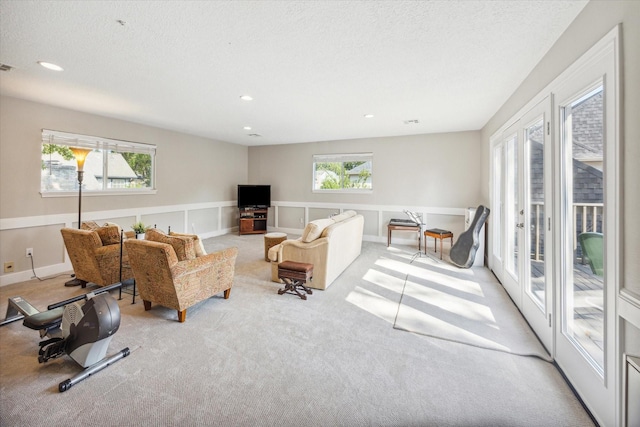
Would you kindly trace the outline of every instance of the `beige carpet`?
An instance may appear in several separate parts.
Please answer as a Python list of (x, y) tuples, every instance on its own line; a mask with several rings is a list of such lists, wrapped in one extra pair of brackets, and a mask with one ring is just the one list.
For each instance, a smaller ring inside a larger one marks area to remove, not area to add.
[(502, 286), (486, 268), (480, 267), (461, 269), (444, 260), (428, 256), (417, 258), (409, 264), (401, 263), (396, 267), (407, 274), (394, 326), (395, 328), (447, 340), (498, 351), (502, 351), (523, 356), (534, 356), (552, 362), (551, 357), (522, 317)]
[[(188, 309), (186, 324), (177, 323), (176, 311), (158, 307), (145, 312), (141, 303), (131, 304), (130, 296), (118, 302), (122, 313), (122, 323), (110, 346), (110, 354), (128, 346), (132, 354), (63, 393), (57, 392), (58, 383), (76, 374), (81, 368), (67, 357), (37, 364), (38, 334), (17, 322), (0, 328), (0, 426), (279, 426), (585, 426), (593, 423), (554, 366), (537, 358), (516, 356), (401, 331), (392, 328), (406, 275), (391, 265), (408, 264), (415, 249), (406, 247), (388, 248), (383, 244), (364, 242), (362, 255), (325, 291), (315, 291), (306, 302), (292, 295), (277, 295), (280, 285), (270, 282), (269, 264), (263, 260), (263, 235), (228, 235), (206, 240), (207, 251), (235, 245), (240, 249), (234, 284), (229, 300), (217, 296)], [(62, 284), (68, 276), (42, 282), (36, 280), (0, 288), (0, 312), (5, 313), (7, 296), (21, 295), (39, 308), (82, 292), (77, 288), (65, 288)]]

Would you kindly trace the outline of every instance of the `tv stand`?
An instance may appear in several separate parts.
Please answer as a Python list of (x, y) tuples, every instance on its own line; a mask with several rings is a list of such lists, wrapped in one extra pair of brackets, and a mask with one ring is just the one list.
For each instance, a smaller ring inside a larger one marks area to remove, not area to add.
[(267, 226), (268, 208), (239, 208), (239, 235), (248, 234), (265, 234), (267, 231)]

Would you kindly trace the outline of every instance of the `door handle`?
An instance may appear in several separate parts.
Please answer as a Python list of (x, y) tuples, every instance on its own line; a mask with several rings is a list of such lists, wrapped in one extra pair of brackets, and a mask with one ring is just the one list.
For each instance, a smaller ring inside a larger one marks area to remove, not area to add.
[(524, 223), (520, 223), (516, 224), (516, 227), (519, 228), (524, 228)]

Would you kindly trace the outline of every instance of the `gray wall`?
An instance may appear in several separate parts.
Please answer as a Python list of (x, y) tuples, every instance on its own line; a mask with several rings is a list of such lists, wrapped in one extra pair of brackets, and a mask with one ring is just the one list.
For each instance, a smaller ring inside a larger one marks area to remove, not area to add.
[(247, 180), (247, 147), (198, 137), (129, 122), (74, 111), (8, 97), (0, 97), (0, 201), (0, 218), (9, 218), (71, 212), (77, 211), (77, 203), (71, 198), (42, 198), (39, 193), (40, 185), (39, 172), (40, 168), (41, 130), (45, 128), (60, 131), (126, 140), (157, 145), (156, 183), (158, 190), (157, 195), (83, 197), (83, 211), (94, 211), (126, 207), (144, 207), (227, 200), (234, 200), (236, 196), (236, 183)]
[[(482, 174), (480, 131), (391, 137), (252, 147), (249, 148), (249, 179), (251, 184), (272, 184), (272, 200), (304, 202), (335, 203), (462, 208), (476, 206), (481, 199), (482, 184), (479, 178)], [(312, 192), (312, 155), (317, 154), (354, 153), (373, 152), (373, 192), (369, 194), (320, 194)]]
[[(156, 168), (156, 194), (148, 195), (110, 196), (106, 195), (82, 197), (83, 220), (91, 217), (92, 212), (125, 210), (124, 218), (114, 219), (127, 231), (137, 215), (148, 224), (156, 223), (166, 230), (169, 224), (176, 231), (187, 231), (209, 232), (232, 227), (236, 221), (227, 219), (229, 209), (207, 206), (214, 202), (228, 202), (236, 199), (236, 185), (247, 180), (248, 147), (203, 138), (157, 128), (8, 97), (0, 97), (0, 221), (4, 224), (29, 217), (37, 219), (23, 220), (27, 225), (0, 229), (0, 265), (13, 260), (16, 272), (29, 270), (31, 266), (25, 255), (25, 248), (34, 247), (35, 268), (64, 263), (64, 248), (59, 230), (69, 222), (66, 218), (70, 214), (77, 215), (78, 205), (77, 196), (43, 198), (40, 194), (41, 132), (42, 128), (153, 144), (157, 145)], [(157, 212), (159, 206), (188, 206), (185, 210)], [(58, 214), (61, 221), (38, 226), (39, 217), (56, 220)], [(186, 230), (184, 224), (187, 213), (189, 220)], [(198, 209), (199, 204), (205, 204), (205, 209)], [(193, 212), (188, 211), (190, 205), (194, 205)], [(219, 215), (224, 215), (218, 227)]]

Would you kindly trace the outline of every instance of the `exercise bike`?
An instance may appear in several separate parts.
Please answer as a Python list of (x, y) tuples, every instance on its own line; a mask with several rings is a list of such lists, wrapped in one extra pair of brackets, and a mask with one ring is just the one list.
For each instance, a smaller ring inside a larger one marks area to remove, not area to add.
[(64, 392), (76, 384), (130, 354), (128, 347), (109, 357), (106, 354), (109, 344), (120, 324), (120, 311), (117, 301), (107, 292), (122, 286), (120, 282), (79, 296), (49, 305), (47, 311), (40, 312), (23, 299), (19, 297), (10, 298), (10, 305), (7, 311), (20, 311), (22, 315), (14, 314), (11, 318), (12, 322), (18, 317), (24, 318), (23, 325), (31, 329), (39, 331), (41, 338), (48, 338), (39, 343), (40, 348), (38, 356), (39, 364), (66, 354), (85, 369), (77, 375), (60, 383), (58, 388), (60, 392)]

